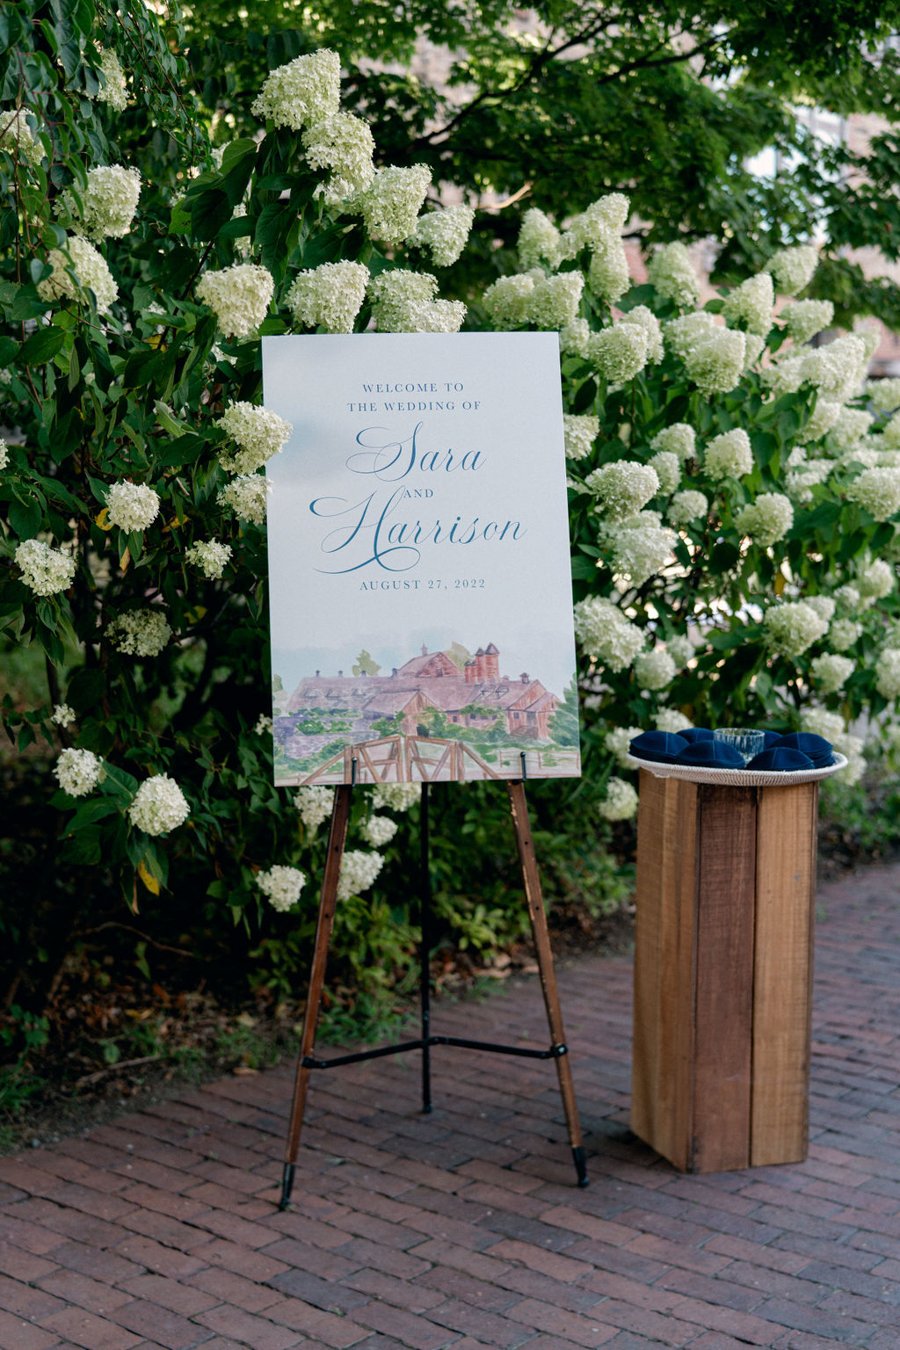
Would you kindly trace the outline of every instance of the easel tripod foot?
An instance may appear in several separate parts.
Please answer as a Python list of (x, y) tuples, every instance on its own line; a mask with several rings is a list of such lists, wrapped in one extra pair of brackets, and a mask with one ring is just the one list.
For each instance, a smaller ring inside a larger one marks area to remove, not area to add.
[(282, 1192), (278, 1207), (280, 1212), (284, 1212), (289, 1208), (295, 1173), (295, 1164), (289, 1162), (284, 1164), (282, 1183)]
[(572, 1148), (572, 1154), (577, 1176), (577, 1184), (579, 1188), (586, 1188), (589, 1184), (589, 1178), (587, 1173), (586, 1154), (584, 1147), (579, 1145)]

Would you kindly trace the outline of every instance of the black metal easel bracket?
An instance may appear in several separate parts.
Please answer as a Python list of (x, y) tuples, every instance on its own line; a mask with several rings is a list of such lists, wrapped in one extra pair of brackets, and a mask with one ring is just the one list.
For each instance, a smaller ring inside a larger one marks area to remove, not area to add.
[(426, 1039), (419, 1038), (369, 1050), (323, 1059), (311, 1056), (303, 1056), (301, 1061), (302, 1067), (310, 1069), (327, 1069), (410, 1051), (421, 1050), (439, 1045), (456, 1047), (542, 1060), (558, 1058), (568, 1053), (568, 1047), (563, 1044), (553, 1045), (547, 1050), (515, 1046), (466, 1038), (430, 1034)]

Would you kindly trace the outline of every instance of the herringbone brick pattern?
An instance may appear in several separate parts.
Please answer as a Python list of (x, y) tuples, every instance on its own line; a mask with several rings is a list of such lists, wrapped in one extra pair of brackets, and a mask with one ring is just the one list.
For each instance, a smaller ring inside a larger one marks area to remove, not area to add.
[[(880, 868), (822, 889), (819, 896), (811, 1148), (806, 1164), (702, 1177), (681, 1177), (628, 1134), (630, 962), (589, 956), (561, 967), (560, 980), (576, 1084), (590, 1152), (591, 1187), (575, 1189), (552, 1065), (455, 1051), (434, 1051), (435, 1114), (419, 1116), (416, 1057), (388, 1059), (314, 1076), (293, 1212), (275, 1210), (291, 1077), (290, 1069), (217, 1082), (0, 1165), (0, 1347), (4, 1350), (129, 1350), (133, 1347), (280, 1350), (308, 1347), (365, 1350), (441, 1349), (683, 1346), (708, 1350), (750, 1345), (805, 1350), (831, 1345), (898, 1350), (900, 1335), (900, 869)], [(436, 1009), (437, 1030), (500, 1040), (546, 1043), (538, 982), (524, 979), (502, 996)]]

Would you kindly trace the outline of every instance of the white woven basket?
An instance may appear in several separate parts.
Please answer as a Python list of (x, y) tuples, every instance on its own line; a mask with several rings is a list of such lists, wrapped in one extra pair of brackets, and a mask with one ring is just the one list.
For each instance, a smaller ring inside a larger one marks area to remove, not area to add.
[(834, 752), (832, 765), (824, 767), (792, 771), (755, 770), (731, 768), (719, 768), (643, 760), (630, 753), (627, 761), (636, 768), (645, 769), (657, 778), (673, 778), (703, 784), (740, 787), (787, 787), (828, 778), (847, 766), (846, 756)]

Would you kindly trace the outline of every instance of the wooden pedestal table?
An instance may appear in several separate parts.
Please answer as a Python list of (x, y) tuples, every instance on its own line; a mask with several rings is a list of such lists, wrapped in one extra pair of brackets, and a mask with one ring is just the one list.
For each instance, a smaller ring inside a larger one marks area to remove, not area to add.
[(632, 1124), (634, 1132), (681, 1171), (706, 1172), (803, 1161), (808, 1147), (808, 1093), (818, 782), (847, 764), (839, 755), (828, 769), (776, 774), (632, 762), (640, 768), (636, 918)]

